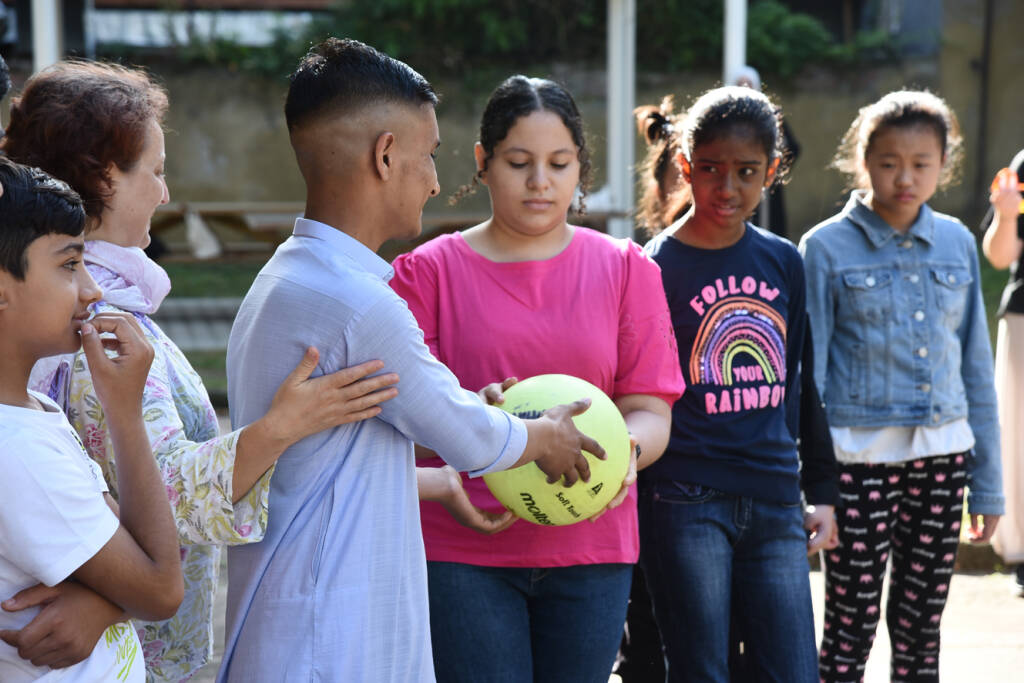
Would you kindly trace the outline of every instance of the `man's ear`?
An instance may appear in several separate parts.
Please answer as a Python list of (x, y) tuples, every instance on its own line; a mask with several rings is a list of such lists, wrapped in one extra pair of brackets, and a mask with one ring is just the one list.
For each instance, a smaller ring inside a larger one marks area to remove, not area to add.
[(486, 152), (481, 142), (477, 141), (474, 146), (474, 156), (476, 164), (477, 173), (476, 176), (479, 182), (486, 185), (486, 173), (485, 169), (486, 163)]
[(769, 166), (766, 174), (765, 185), (766, 187), (770, 185), (774, 179), (779, 167), (781, 161), (781, 157), (775, 157)]
[(679, 166), (682, 175), (687, 184), (692, 184), (691, 179), (691, 174), (692, 168), (690, 163), (682, 152), (678, 152), (675, 157), (676, 161)]
[(389, 180), (394, 169), (393, 164), (393, 158), (395, 138), (394, 134), (389, 131), (385, 131), (378, 136), (375, 142), (374, 149), (374, 167), (380, 178), (385, 181)]

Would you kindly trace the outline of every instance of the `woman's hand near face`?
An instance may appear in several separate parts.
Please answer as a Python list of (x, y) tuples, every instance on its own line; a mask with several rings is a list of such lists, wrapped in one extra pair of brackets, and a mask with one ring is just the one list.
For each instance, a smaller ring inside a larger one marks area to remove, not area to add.
[(340, 425), (376, 417), (381, 411), (380, 404), (396, 396), (399, 390), (394, 387), (399, 378), (394, 372), (369, 377), (384, 367), (380, 360), (370, 361), (311, 379), (319, 360), (319, 350), (310, 346), (298, 365), (281, 384), (266, 415), (244, 429), (238, 441), (232, 482), (233, 500), (238, 502), (289, 446), (308, 436)]
[(1019, 185), (1017, 174), (1010, 169), (1003, 169), (997, 176), (990, 194), (990, 202), (998, 216), (1016, 219), (1020, 212), (1020, 206), (1022, 197)]
[(1000, 270), (1007, 268), (1021, 256), (1022, 242), (1017, 233), (1018, 218), (1020, 214), (1021, 193), (1018, 187), (1018, 175), (1009, 169), (1004, 169), (996, 177), (990, 195), (990, 202), (993, 208), (993, 215), (991, 223), (987, 228), (982, 243), (983, 252), (993, 267)]

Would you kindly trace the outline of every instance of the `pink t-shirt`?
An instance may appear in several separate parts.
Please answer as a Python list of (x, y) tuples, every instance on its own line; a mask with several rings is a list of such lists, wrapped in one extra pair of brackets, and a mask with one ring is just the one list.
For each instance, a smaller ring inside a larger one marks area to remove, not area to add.
[[(574, 228), (575, 234), (564, 251), (545, 261), (494, 263), (473, 250), (458, 233), (441, 236), (394, 260), (393, 288), (406, 301), (424, 333), (426, 343), (437, 358), (452, 370), (464, 388), (474, 391), (512, 375), (521, 379), (540, 374), (561, 373), (577, 376), (595, 384), (613, 399), (626, 394), (648, 394), (674, 404), (684, 389), (674, 335), (658, 266), (632, 241), (614, 239), (590, 229)], [(549, 567), (602, 563), (634, 563), (638, 556), (636, 493), (631, 489), (628, 500), (593, 523), (587, 521), (564, 527), (544, 527), (519, 520), (503, 532), (488, 536), (463, 527), (437, 502), (420, 503), (427, 560), (505, 567)], [(472, 502), (482, 509), (500, 513), (503, 509), (481, 478), (462, 480)], [(423, 461), (419, 464), (442, 466), (440, 458)]]

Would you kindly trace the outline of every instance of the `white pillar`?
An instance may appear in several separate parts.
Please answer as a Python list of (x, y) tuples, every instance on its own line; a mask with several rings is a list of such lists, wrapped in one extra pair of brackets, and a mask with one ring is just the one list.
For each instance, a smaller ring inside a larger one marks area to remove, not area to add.
[(32, 34), (33, 56), (33, 70), (36, 72), (60, 60), (62, 51), (61, 9), (57, 0), (32, 0)]
[(90, 59), (96, 59), (96, 46), (95, 27), (96, 15), (95, 4), (94, 0), (85, 0), (84, 7), (83, 31), (84, 47), (85, 56)]
[(610, 213), (608, 221), (608, 233), (615, 237), (632, 237), (634, 228), (632, 215), (634, 198), (634, 128), (632, 112), (635, 106), (636, 12), (635, 0), (608, 0), (608, 34), (607, 153), (608, 187), (610, 191)]
[(731, 77), (738, 69), (746, 64), (747, 10), (747, 0), (724, 0), (723, 70), (722, 75), (722, 83), (726, 85), (730, 84)]

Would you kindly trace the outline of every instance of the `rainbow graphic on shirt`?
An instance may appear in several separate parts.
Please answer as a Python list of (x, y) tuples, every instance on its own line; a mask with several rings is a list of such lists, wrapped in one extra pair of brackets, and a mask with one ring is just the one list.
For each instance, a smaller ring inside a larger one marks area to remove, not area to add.
[(785, 317), (770, 304), (780, 295), (780, 290), (767, 282), (753, 277), (731, 275), (718, 278), (702, 287), (688, 303), (701, 320), (691, 348), (688, 372), (689, 384), (708, 415), (742, 412), (778, 407), (785, 400), (787, 327)]
[[(691, 353), (689, 371), (691, 384), (711, 384), (719, 386), (730, 386), (736, 381), (764, 381), (771, 384), (786, 382), (786, 324), (781, 315), (768, 304), (749, 297), (730, 297), (717, 302), (708, 309), (698, 331)], [(735, 361), (743, 355), (755, 360), (756, 368), (752, 371), (744, 367), (735, 367)]]

